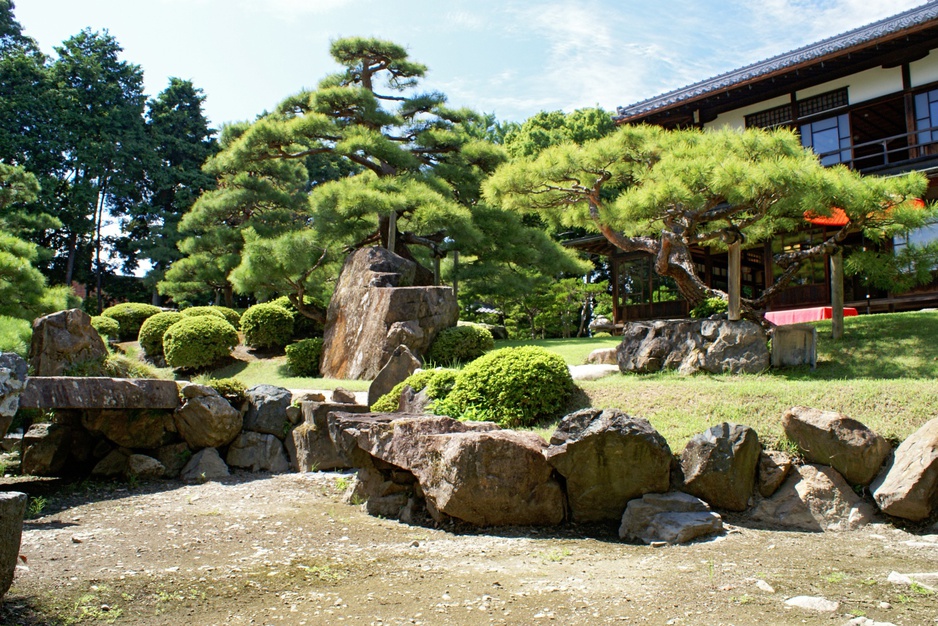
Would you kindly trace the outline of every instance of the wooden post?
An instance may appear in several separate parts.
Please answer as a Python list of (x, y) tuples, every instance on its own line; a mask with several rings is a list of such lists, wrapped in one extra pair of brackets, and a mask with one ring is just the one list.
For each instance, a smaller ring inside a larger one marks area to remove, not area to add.
[(433, 259), (434, 282), (434, 286), (440, 286), (440, 259), (438, 256), (434, 256)]
[(388, 238), (388, 250), (395, 253), (396, 245), (396, 222), (397, 218), (396, 211), (392, 211), (389, 217)]
[(741, 244), (738, 239), (728, 245), (728, 319), (731, 321), (737, 321), (741, 319), (740, 295), (741, 289)]
[(844, 332), (844, 286), (843, 263), (843, 255), (842, 250), (838, 249), (830, 258), (832, 322), (832, 338), (835, 340), (842, 339)]

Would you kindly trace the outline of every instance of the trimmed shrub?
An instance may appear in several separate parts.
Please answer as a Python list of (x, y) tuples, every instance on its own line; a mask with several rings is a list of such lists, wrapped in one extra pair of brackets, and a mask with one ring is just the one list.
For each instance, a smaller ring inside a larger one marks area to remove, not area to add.
[(213, 388), (216, 392), (236, 408), (240, 408), (246, 397), (246, 385), (241, 381), (234, 378), (228, 378), (216, 379), (205, 376), (193, 378), (193, 382)]
[(724, 313), (728, 311), (728, 305), (727, 301), (717, 297), (705, 299), (692, 309), (690, 310), (689, 314), (691, 318), (705, 318), (715, 314)]
[(106, 340), (111, 339), (118, 340), (120, 327), (118, 322), (114, 319), (110, 317), (100, 315), (91, 317), (91, 324), (102, 338)]
[(457, 376), (457, 371), (448, 369), (431, 369), (416, 372), (397, 385), (390, 391), (377, 400), (369, 409), (374, 412), (393, 412), (398, 410), (400, 396), (406, 386), (410, 386), (415, 392), (419, 392), (426, 388), (428, 397), (434, 401), (442, 400), (451, 392)]
[[(281, 306), (290, 312), (293, 316), (294, 323), (293, 338), (298, 339), (318, 337), (323, 336), (324, 328), (322, 324), (300, 313), (287, 296), (282, 296), (270, 301), (270, 304), (275, 304)], [(313, 299), (306, 297), (305, 302), (310, 305), (321, 306)]]
[(210, 308), (222, 314), (226, 320), (238, 331), (240, 328), (240, 320), (241, 314), (235, 310), (228, 307), (220, 306), (217, 305)]
[(301, 340), (285, 347), (285, 351), (288, 366), (293, 376), (306, 376), (315, 377), (319, 376), (319, 365), (323, 347), (323, 338), (309, 338)]
[(0, 315), (0, 352), (14, 352), (27, 360), (31, 341), (32, 329), (29, 321), (9, 316)]
[(167, 366), (183, 369), (194, 369), (210, 365), (229, 355), (238, 342), (238, 334), (228, 322), (214, 316), (198, 316), (196, 317), (184, 317), (168, 328), (163, 336), (163, 345)]
[(119, 338), (123, 341), (131, 341), (136, 338), (143, 322), (148, 318), (156, 314), (162, 312), (160, 308), (152, 305), (141, 303), (132, 303), (128, 302), (119, 304), (105, 309), (101, 314), (102, 316), (109, 317), (116, 320), (119, 325)]
[(427, 357), (429, 361), (442, 364), (463, 363), (475, 360), (494, 347), (494, 340), (490, 331), (480, 326), (472, 325), (461, 325), (444, 329), (439, 333), (428, 351)]
[(462, 419), (493, 421), (504, 427), (522, 427), (559, 416), (574, 389), (573, 380), (562, 357), (539, 347), (525, 346), (497, 350), (488, 353), (469, 364), (459, 373), (451, 392), (434, 410), (439, 413)]
[(184, 316), (191, 317), (205, 315), (211, 315), (230, 322), (224, 314), (215, 307), (211, 306), (197, 306), (184, 309), (179, 312)]
[(113, 378), (126, 378), (130, 379), (147, 378), (161, 378), (158, 372), (152, 367), (134, 358), (121, 354), (110, 354), (105, 361), (103, 375)]
[(146, 355), (151, 358), (161, 357), (164, 355), (163, 340), (163, 336), (167, 329), (174, 324), (184, 318), (184, 314), (177, 312), (160, 312), (146, 319), (141, 326), (138, 336), (138, 340)]
[(249, 346), (257, 348), (285, 346), (291, 340), (293, 332), (293, 316), (286, 308), (270, 303), (263, 303), (249, 307), (241, 317), (241, 328), (244, 334), (245, 343)]

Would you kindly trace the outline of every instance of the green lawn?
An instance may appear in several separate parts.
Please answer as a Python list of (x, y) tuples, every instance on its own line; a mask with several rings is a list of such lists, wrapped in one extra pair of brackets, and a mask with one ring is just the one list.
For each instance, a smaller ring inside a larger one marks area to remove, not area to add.
[[(782, 438), (780, 419), (784, 411), (797, 404), (838, 411), (861, 421), (888, 438), (901, 440), (938, 413), (938, 311), (852, 317), (845, 320), (846, 336), (837, 343), (830, 339), (830, 322), (818, 322), (818, 366), (814, 371), (807, 367), (773, 370), (756, 376), (706, 376), (682, 377), (675, 374), (635, 375), (616, 375), (595, 381), (579, 382), (580, 392), (567, 409), (586, 407), (618, 408), (634, 416), (647, 418), (678, 453), (693, 435), (725, 420), (752, 426), (766, 445), (775, 447)], [(212, 377), (236, 377), (249, 386), (264, 383), (291, 388), (331, 389), (339, 386), (358, 391), (368, 389), (369, 381), (336, 380), (289, 377), (283, 356), (247, 363), (241, 362), (212, 372)], [(495, 348), (523, 345), (537, 345), (560, 354), (569, 365), (583, 364), (591, 350), (619, 345), (617, 337), (596, 338), (498, 341)], [(543, 424), (536, 430), (549, 438), (555, 423)]]

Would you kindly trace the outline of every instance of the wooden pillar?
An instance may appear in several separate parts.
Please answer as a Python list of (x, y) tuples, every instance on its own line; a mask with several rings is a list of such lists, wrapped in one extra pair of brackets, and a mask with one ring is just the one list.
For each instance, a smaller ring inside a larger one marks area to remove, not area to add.
[(624, 322), (624, 317), (620, 301), (619, 284), (619, 264), (614, 255), (610, 255), (609, 262), (611, 271), (612, 289), (613, 313), (613, 323), (617, 324)]
[(392, 211), (389, 218), (388, 237), (388, 250), (395, 253), (396, 245), (396, 237), (397, 231), (396, 224), (397, 218), (396, 211)]
[(832, 338), (835, 340), (842, 339), (844, 332), (844, 302), (843, 257), (842, 250), (838, 250), (835, 254), (831, 255), (830, 260), (831, 299), (832, 313)]
[(434, 255), (433, 260), (434, 282), (434, 286), (440, 286), (440, 257)]
[(904, 98), (904, 104), (908, 145), (910, 146), (909, 158), (915, 158), (921, 155), (918, 147), (917, 149), (918, 138), (915, 132), (916, 128), (916, 117), (914, 107), (914, 102), (909, 63), (904, 63), (901, 67)]
[(731, 321), (736, 321), (741, 319), (740, 295), (741, 291), (741, 244), (738, 239), (728, 246), (728, 319)]

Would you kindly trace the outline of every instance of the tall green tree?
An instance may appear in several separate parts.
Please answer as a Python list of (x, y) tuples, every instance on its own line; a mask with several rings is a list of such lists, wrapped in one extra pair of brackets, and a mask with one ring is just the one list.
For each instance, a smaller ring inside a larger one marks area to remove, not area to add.
[[(225, 251), (242, 255), (239, 269), (228, 274), (239, 290), (266, 296), (275, 291), (288, 294), (303, 314), (318, 320), (325, 310), (306, 307), (303, 294), (328, 293), (335, 267), (349, 249), (380, 244), (417, 263), (417, 285), (434, 282), (433, 261), (456, 249), (470, 255), (486, 247), (485, 234), (474, 216), (481, 211), (480, 183), (506, 155), (488, 140), (495, 119), (464, 109), (451, 109), (441, 93), (421, 93), (417, 88), (427, 68), (410, 60), (402, 47), (382, 40), (354, 38), (335, 41), (329, 51), (343, 70), (322, 80), (316, 90), (302, 92), (284, 100), (273, 112), (223, 138), (224, 148), (206, 167), (218, 175), (218, 189), (203, 195), (180, 225), (183, 229), (200, 228), (207, 232), (223, 220), (247, 234), (247, 243), (238, 251), (233, 240)], [(184, 267), (191, 277), (196, 264), (183, 260), (172, 267), (161, 287), (168, 293), (177, 293)], [(326, 177), (316, 176), (324, 170), (311, 165), (329, 163)], [(289, 233), (307, 230), (315, 232), (297, 236)], [(201, 255), (220, 252), (202, 248)], [(519, 221), (509, 223), (523, 229)]]
[(0, 163), (0, 314), (30, 320), (38, 316), (65, 308), (73, 301), (69, 287), (61, 286), (52, 288), (48, 287), (44, 276), (34, 265), (38, 258), (38, 246), (14, 235), (22, 230), (23, 205), (35, 201), (39, 190), (37, 178), (21, 168)]
[(805, 261), (836, 251), (849, 233), (859, 231), (872, 240), (882, 240), (925, 224), (935, 211), (915, 209), (907, 200), (923, 193), (927, 182), (919, 173), (893, 178), (864, 177), (843, 167), (824, 168), (813, 153), (803, 148), (798, 137), (788, 130), (669, 131), (649, 126), (625, 126), (608, 136), (581, 146), (572, 142), (552, 147), (531, 158), (515, 160), (499, 169), (486, 183), (485, 194), (489, 202), (522, 212), (535, 212), (554, 226), (579, 226), (602, 234), (621, 251), (643, 251), (653, 257), (656, 273), (673, 279), (684, 298), (693, 305), (709, 297), (726, 297), (725, 293), (708, 287), (697, 274), (690, 250), (693, 245), (724, 249), (732, 241), (760, 242), (803, 225), (806, 211), (829, 215), (832, 207), (842, 208), (851, 221), (814, 246), (777, 255), (774, 260), (783, 271), (759, 297), (743, 301), (750, 313), (760, 308), (791, 280)]
[(60, 182), (57, 214), (64, 227), (51, 233), (46, 245), (63, 252), (54, 259), (55, 275), (68, 285), (75, 277), (89, 282), (94, 275), (99, 299), (102, 274), (107, 270), (103, 230), (108, 214), (119, 214), (142, 197), (145, 165), (140, 156), (150, 154), (150, 148), (143, 117), (144, 102), (142, 69), (120, 59), (121, 47), (111, 35), (85, 29), (56, 48), (58, 56), (49, 69), (61, 110), (60, 127), (62, 153), (66, 159), (58, 175)]
[(188, 80), (170, 78), (168, 87), (147, 103), (146, 129), (152, 150), (147, 156), (144, 195), (142, 202), (128, 206), (123, 214), (123, 235), (116, 248), (122, 253), (124, 271), (135, 271), (141, 259), (151, 264), (145, 280), (153, 290), (155, 304), (159, 304), (156, 286), (172, 263), (183, 255), (177, 246), (182, 237), (179, 231), (179, 222), (201, 194), (215, 186), (215, 176), (201, 168), (207, 159), (217, 152), (217, 141), (203, 110), (205, 95)]

